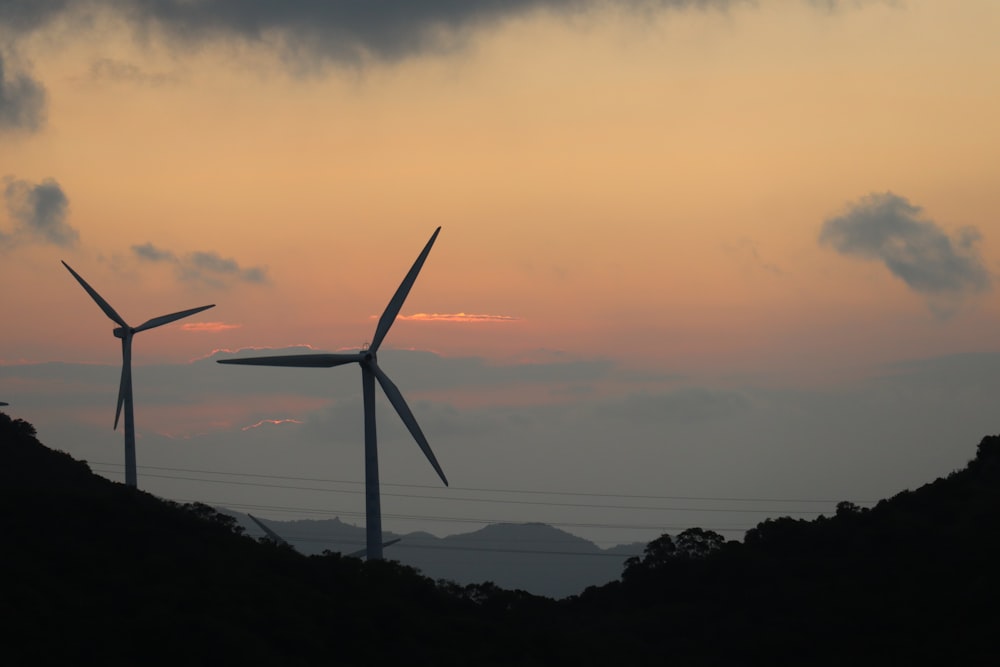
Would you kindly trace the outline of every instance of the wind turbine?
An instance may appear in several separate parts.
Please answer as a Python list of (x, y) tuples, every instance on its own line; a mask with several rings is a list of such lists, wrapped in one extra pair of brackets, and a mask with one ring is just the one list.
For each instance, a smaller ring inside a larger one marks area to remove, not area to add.
[(369, 560), (382, 560), (382, 539), (375, 409), (375, 384), (376, 380), (422, 451), (446, 486), (448, 482), (421, 429), (399, 390), (377, 364), (377, 351), (396, 318), (440, 231), (438, 226), (393, 296), (378, 322), (373, 340), (366, 349), (352, 353), (290, 355), (218, 360), (217, 363), (296, 367), (333, 367), (356, 362), (361, 366), (364, 414), (365, 450), (366, 530), (367, 556)]
[(110, 319), (119, 325), (113, 331), (114, 336), (121, 339), (123, 361), (114, 426), (116, 430), (123, 408), (125, 415), (124, 425), (125, 451), (125, 474), (127, 486), (136, 487), (137, 483), (131, 364), (131, 345), (134, 334), (164, 325), (213, 307), (215, 303), (153, 318), (136, 327), (130, 327), (120, 315), (85, 280), (64, 261), (62, 263)]
[(287, 546), (293, 546), (285, 540), (278, 534), (253, 515), (248, 513), (247, 516), (257, 524), (264, 532), (267, 537), (277, 544)]
[[(247, 516), (252, 520), (264, 531), (266, 536), (274, 542), (278, 544), (295, 548), (294, 546), (266, 525), (258, 518), (248, 513)], [(367, 548), (366, 548), (346, 554), (350, 557), (364, 558), (367, 554)], [(394, 539), (383, 542), (382, 547), (384, 548), (400, 542), (402, 538), (394, 538)]]

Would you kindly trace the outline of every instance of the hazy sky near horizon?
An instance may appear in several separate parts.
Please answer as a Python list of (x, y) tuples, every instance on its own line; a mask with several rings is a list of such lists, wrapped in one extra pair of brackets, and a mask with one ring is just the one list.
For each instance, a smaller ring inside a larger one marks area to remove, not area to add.
[[(110, 323), (58, 262), (71, 264), (134, 326), (153, 316), (214, 302), (216, 308), (134, 339), (139, 486), (167, 497), (244, 506), (273, 518), (335, 514), (361, 523), (362, 451), (359, 373), (352, 367), (325, 370), (222, 367), (213, 360), (251, 348), (355, 349), (371, 339), (377, 317), (434, 228), (443, 230), (379, 358), (408, 399), (454, 488), (444, 489), (385, 403), (379, 416), (386, 529), (456, 532), (487, 520), (541, 520), (606, 543), (650, 539), (663, 531), (693, 525), (739, 530), (776, 511), (831, 510), (832, 504), (686, 500), (680, 497), (872, 501), (961, 467), (983, 435), (996, 432), (1000, 389), (1000, 216), (1000, 6), (992, 0), (740, 1), (289, 2), (85, 0), (56, 3), (0, 2), (0, 307), (0, 399), (38, 427), (42, 440), (121, 480), (122, 435), (111, 430), (121, 354)], [(308, 492), (306, 478), (343, 480), (337, 491)], [(186, 471), (248, 473), (289, 479), (214, 476), (211, 484)], [(484, 489), (574, 492), (592, 495), (487, 494)]]

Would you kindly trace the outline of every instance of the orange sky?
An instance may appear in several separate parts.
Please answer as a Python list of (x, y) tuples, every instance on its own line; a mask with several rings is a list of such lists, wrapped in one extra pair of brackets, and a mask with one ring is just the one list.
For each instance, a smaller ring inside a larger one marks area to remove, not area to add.
[[(531, 17), (479, 33), (459, 51), (357, 70), (331, 65), (297, 78), (263, 52), (209, 46), (191, 55), (110, 33), (107, 40), (71, 39), (54, 49), (37, 37), (26, 50), (49, 95), (48, 125), (36, 136), (7, 138), (0, 172), (33, 182), (55, 177), (69, 197), (68, 223), (80, 231), (80, 245), (71, 252), (24, 246), (5, 258), (5, 281), (34, 280), (32, 296), (82, 315), (90, 305), (77, 298), (52, 256), (64, 257), (133, 312), (154, 298), (160, 311), (207, 299), (221, 303), (212, 318), (243, 325), (227, 337), (245, 343), (357, 344), (428, 233), (440, 223), (445, 231), (407, 312), (485, 312), (521, 318), (514, 326), (484, 324), (483, 339), (467, 327), (434, 329), (454, 342), (433, 347), (500, 357), (535, 347), (567, 348), (581, 354), (618, 345), (655, 355), (659, 364), (677, 363), (663, 343), (686, 355), (731, 357), (713, 345), (767, 358), (767, 339), (788, 351), (788, 330), (804, 339), (850, 327), (855, 318), (889, 318), (875, 326), (891, 337), (924, 310), (921, 300), (879, 265), (841, 257), (816, 243), (821, 222), (861, 195), (888, 190), (908, 198), (945, 229), (973, 225), (983, 233), (982, 261), (994, 271), (999, 260), (995, 244), (1000, 102), (995, 82), (997, 9), (989, 2), (962, 4), (925, 2), (828, 12), (773, 3), (721, 12), (670, 11), (648, 23), (635, 16)], [(128, 248), (146, 242), (180, 253), (210, 249), (245, 265), (266, 266), (272, 285), (197, 291), (177, 284), (169, 268), (137, 265)], [(997, 312), (996, 298), (981, 295), (946, 324), (959, 348), (988, 341), (966, 331)], [(91, 66), (101, 58), (131, 64), (146, 80), (95, 79)], [(16, 359), (19, 345), (40, 334), (33, 318), (19, 321), (1, 355)], [(178, 336), (157, 346), (161, 354), (197, 347)], [(135, 282), (123, 282), (108, 265), (114, 258)], [(897, 342), (868, 340), (892, 356)], [(413, 325), (415, 339), (392, 341), (404, 345), (427, 344)], [(944, 326), (928, 315), (927, 329)], [(41, 346), (26, 357), (45, 358)]]

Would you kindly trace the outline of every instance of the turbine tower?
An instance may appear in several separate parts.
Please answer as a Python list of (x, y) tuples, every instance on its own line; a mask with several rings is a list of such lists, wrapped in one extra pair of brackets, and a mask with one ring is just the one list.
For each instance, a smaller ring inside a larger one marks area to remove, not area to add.
[(131, 345), (134, 334), (164, 325), (213, 307), (215, 303), (154, 318), (136, 327), (130, 327), (120, 315), (85, 280), (63, 261), (62, 263), (110, 319), (119, 325), (113, 331), (114, 336), (121, 339), (123, 361), (114, 426), (116, 430), (124, 407), (125, 469), (125, 481), (127, 486), (137, 487), (137, 482), (131, 363)]
[(438, 227), (401, 283), (378, 322), (372, 343), (366, 349), (353, 353), (289, 355), (218, 360), (217, 363), (296, 367), (332, 367), (356, 362), (361, 366), (364, 415), (365, 452), (366, 528), (366, 552), (369, 560), (382, 560), (382, 539), (375, 409), (375, 382), (377, 382), (432, 466), (447, 487), (448, 482), (421, 429), (399, 390), (377, 364), (377, 352), (400, 310), (422, 267), (440, 231)]

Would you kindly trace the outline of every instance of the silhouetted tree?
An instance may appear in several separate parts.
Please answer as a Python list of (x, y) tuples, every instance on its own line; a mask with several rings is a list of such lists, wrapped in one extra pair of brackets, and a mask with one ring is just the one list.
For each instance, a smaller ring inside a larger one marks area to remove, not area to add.
[(685, 530), (677, 536), (675, 543), (676, 547), (674, 557), (681, 557), (695, 559), (704, 558), (721, 549), (726, 542), (725, 538), (717, 532), (696, 527)]
[(625, 562), (622, 576), (623, 580), (629, 580), (641, 575), (664, 567), (676, 553), (676, 546), (671, 535), (665, 533), (645, 546), (642, 558), (635, 556), (628, 558)]
[(238, 522), (235, 517), (218, 511), (214, 508), (206, 504), (199, 502), (194, 502), (181, 506), (186, 510), (190, 512), (201, 519), (217, 525), (232, 533), (239, 535), (244, 534), (245, 530)]

